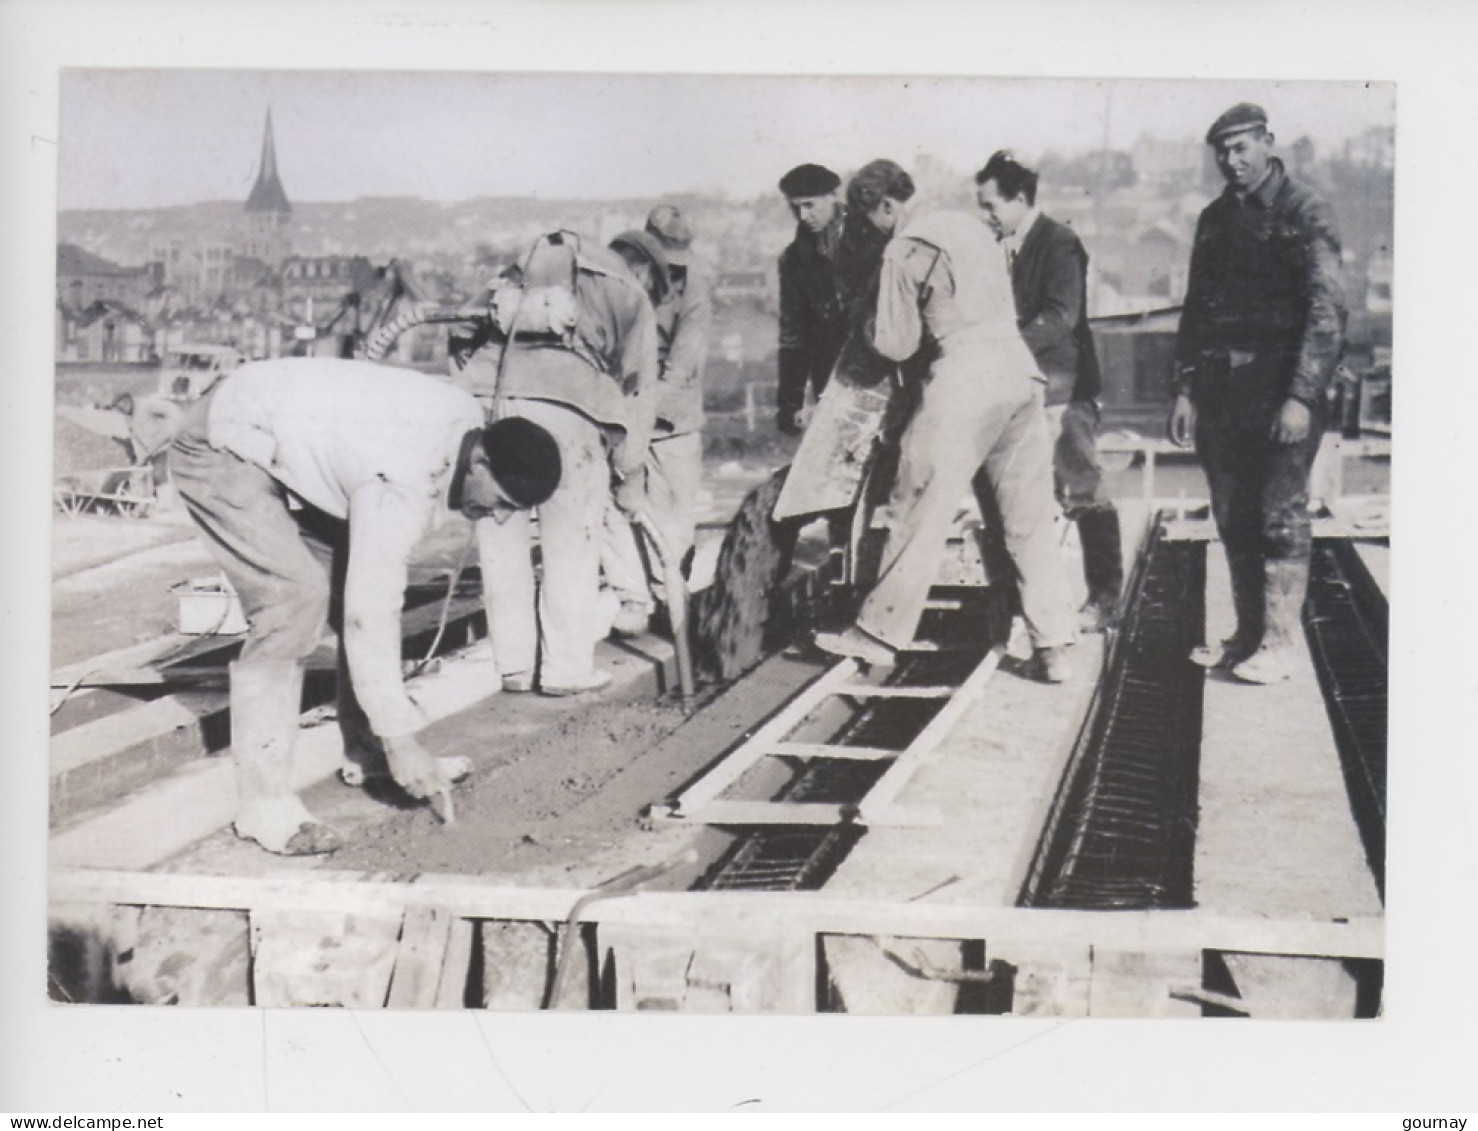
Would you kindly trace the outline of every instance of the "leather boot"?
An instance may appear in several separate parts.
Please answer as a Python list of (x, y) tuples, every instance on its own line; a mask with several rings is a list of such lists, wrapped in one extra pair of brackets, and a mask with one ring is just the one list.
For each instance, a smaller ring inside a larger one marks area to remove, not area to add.
[(253, 660), (233, 663), (230, 669), (230, 699), (231, 745), (237, 785), (237, 809), (234, 825), (238, 836), (255, 841), (269, 851), (284, 855), (313, 855), (335, 851), (343, 842), (334, 829), (314, 818), (292, 787), (293, 755), (301, 703), (304, 669), (297, 661)]
[(1085, 511), (1077, 519), (1088, 598), (1080, 613), (1079, 628), (1085, 632), (1095, 632), (1114, 627), (1118, 619), (1118, 605), (1123, 582), (1122, 544), (1118, 512), (1111, 502)]
[(1228, 550), (1227, 555), (1236, 625), (1233, 635), (1223, 640), (1220, 645), (1197, 648), (1192, 652), (1191, 660), (1199, 666), (1217, 669), (1231, 669), (1253, 655), (1257, 650), (1263, 638), (1265, 590), (1264, 567), (1258, 556)]
[(1261, 645), (1251, 657), (1233, 667), (1232, 675), (1248, 683), (1267, 684), (1290, 678), (1303, 633), (1302, 612), (1308, 585), (1309, 562), (1307, 558), (1269, 560), (1265, 565), (1265, 625)]

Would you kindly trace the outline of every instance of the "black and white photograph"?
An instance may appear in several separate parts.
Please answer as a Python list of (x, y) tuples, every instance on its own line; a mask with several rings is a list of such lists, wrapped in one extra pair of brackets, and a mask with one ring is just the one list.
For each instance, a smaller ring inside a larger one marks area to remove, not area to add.
[[(1465, 519), (1392, 494), (1426, 441), (1399, 438), (1430, 402), (1432, 374), (1408, 364), (1402, 208), (1424, 186), (1401, 176), (1405, 87), (1388, 72), (1158, 72), (781, 66), (519, 62), (304, 56), (62, 59), (55, 72), (54, 212), (42, 217), (50, 317), (28, 357), (44, 357), (50, 457), (15, 487), (49, 556), (45, 611), (48, 730), (22, 747), (43, 790), (8, 802), (46, 815), (35, 857), (46, 904), (25, 949), (44, 958), (44, 1011), (113, 1025), (323, 1025), (340, 1015), (394, 1043), (453, 1014), (476, 1017), (452, 1057), (489, 1056), (498, 1108), (641, 1107), (638, 1099), (526, 1098), (486, 1035), (537, 1016), (680, 1014), (717, 1047), (747, 1022), (837, 1015), (826, 1032), (952, 1016), (950, 1034), (1003, 1049), (1072, 1024), (1075, 1041), (1128, 1031), (1173, 1045), (1271, 1020), (1357, 1047), (1388, 1024), (1413, 973), (1390, 948), (1420, 866), (1395, 831), (1403, 759), (1464, 758), (1465, 740), (1432, 733), (1428, 750), (1392, 738), (1392, 667), (1425, 654), (1403, 602), (1456, 582), (1401, 556), (1410, 530)], [(853, 1106), (971, 1104), (923, 1085)], [(306, 1078), (272, 1109), (314, 1103)]]

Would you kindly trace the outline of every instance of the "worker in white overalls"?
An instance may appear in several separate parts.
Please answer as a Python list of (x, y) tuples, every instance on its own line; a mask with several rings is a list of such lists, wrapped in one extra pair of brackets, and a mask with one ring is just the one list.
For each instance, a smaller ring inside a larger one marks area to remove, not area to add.
[(548, 431), (558, 444), (564, 472), (558, 489), (537, 509), (539, 572), (536, 577), (534, 529), (528, 512), (497, 516), (476, 524), (492, 653), (503, 690), (565, 696), (601, 690), (612, 678), (595, 667), (595, 646), (610, 630), (611, 614), (600, 609), (600, 550), (612, 493), (625, 512), (634, 512), (645, 494), (645, 462), (654, 424), (657, 345), (653, 298), (616, 254), (565, 231), (541, 238), (520, 266), (517, 279), (494, 288), (492, 308), (496, 330), (492, 340), (471, 356), (458, 378), (496, 417), (529, 419)]

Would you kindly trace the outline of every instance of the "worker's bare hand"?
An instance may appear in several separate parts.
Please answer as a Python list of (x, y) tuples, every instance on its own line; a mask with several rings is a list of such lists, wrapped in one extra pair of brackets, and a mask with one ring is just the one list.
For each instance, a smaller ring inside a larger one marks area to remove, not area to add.
[(1302, 442), (1308, 438), (1311, 426), (1311, 414), (1307, 405), (1296, 399), (1290, 398), (1285, 401), (1273, 426), (1271, 437), (1274, 442), (1280, 444), (1294, 444)]
[(647, 498), (644, 469), (619, 480), (614, 487), (614, 497), (617, 507), (627, 516), (635, 518)]
[(433, 798), (442, 794), (449, 795), (453, 782), (443, 769), (442, 761), (432, 756), (413, 734), (384, 738), (390, 772), (397, 784), (411, 796), (418, 799)]
[(1195, 420), (1195, 408), (1188, 394), (1181, 393), (1176, 396), (1167, 423), (1167, 434), (1171, 442), (1178, 447), (1185, 448), (1190, 446), (1194, 432)]

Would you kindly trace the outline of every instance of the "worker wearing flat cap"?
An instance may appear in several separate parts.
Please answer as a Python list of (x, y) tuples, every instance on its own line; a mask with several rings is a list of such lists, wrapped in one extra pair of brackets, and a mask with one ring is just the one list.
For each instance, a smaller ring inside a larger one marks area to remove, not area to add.
[(1200, 214), (1176, 348), (1175, 398), (1168, 425), (1171, 441), (1185, 447), (1193, 439), (1208, 481), (1214, 517), (1229, 563), (1236, 620), (1235, 633), (1219, 645), (1195, 650), (1193, 661), (1226, 670), (1244, 682), (1264, 684), (1288, 678), (1298, 653), (1311, 550), (1309, 475), (1328, 417), (1327, 394), (1342, 350), (1346, 313), (1340, 270), (1340, 242), (1331, 208), (1309, 188), (1294, 181), (1272, 152), (1274, 139), (1261, 106), (1240, 102), (1218, 117), (1205, 135), (1227, 188)]
[(798, 435), (805, 427), (804, 408), (808, 390), (817, 398), (825, 387), (848, 332), (848, 322), (839, 286), (836, 262), (846, 211), (836, 193), (842, 181), (834, 172), (818, 164), (803, 164), (787, 172), (778, 184), (797, 223), (794, 239), (779, 259), (779, 318), (777, 428), (789, 435)]
[[(611, 245), (636, 270), (665, 271), (666, 291), (655, 307), (658, 342), (658, 376), (656, 386), (656, 419), (646, 463), (646, 495), (648, 514), (657, 525), (665, 547), (679, 563), (689, 564), (695, 541), (699, 490), (702, 474), (703, 375), (712, 320), (712, 280), (708, 266), (692, 251), (692, 228), (678, 207), (663, 203), (650, 210), (643, 231), (623, 233)], [(621, 602), (612, 627), (620, 634), (632, 634), (645, 630), (653, 609), (651, 585), (628, 524), (615, 518), (610, 546), (602, 553), (606, 580)]]
[(538, 509), (539, 574), (534, 569), (535, 532), (527, 511), (482, 521), (476, 525), (490, 638), (502, 690), (560, 697), (601, 691), (612, 676), (596, 667), (596, 644), (609, 632), (610, 618), (599, 613), (601, 558), (613, 496), (628, 512), (643, 498), (646, 460), (654, 419), (657, 343), (653, 303), (666, 294), (665, 265), (658, 250), (627, 232), (653, 258), (628, 257), (566, 231), (541, 237), (522, 260), (520, 291), (506, 305), (517, 312), (503, 338), (472, 355), (461, 377), (496, 416), (533, 420), (556, 437), (565, 471), (559, 487)]
[(450, 816), (450, 786), (471, 771), (465, 758), (433, 758), (415, 736), (427, 720), (402, 686), (401, 612), (412, 550), (426, 532), (456, 511), (471, 520), (523, 512), (546, 501), (561, 479), (561, 460), (550, 433), (527, 421), (508, 419), (489, 425), (475, 398), (432, 376), (361, 361), (306, 357), (250, 363), (227, 376), (191, 408), (169, 453), (173, 481), (205, 543), (239, 596), (249, 627), (238, 658), (230, 669), (231, 746), (237, 781), (235, 832), (276, 854), (311, 855), (337, 850), (342, 836), (308, 810), (294, 788), (293, 751), (302, 701), (304, 665), (330, 623), (339, 634), (338, 719), (344, 742), (344, 780), (354, 785), (391, 777), (411, 797), (432, 799), (443, 818)]

